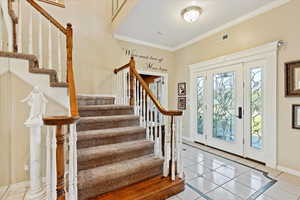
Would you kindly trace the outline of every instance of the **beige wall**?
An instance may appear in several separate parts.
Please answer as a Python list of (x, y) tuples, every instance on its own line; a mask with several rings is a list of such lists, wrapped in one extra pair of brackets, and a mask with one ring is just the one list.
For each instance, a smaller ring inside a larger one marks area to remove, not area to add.
[[(300, 4), (300, 0), (292, 0), (290, 3), (254, 18), (204, 39), (194, 44), (175, 52), (176, 74), (176, 82), (185, 81), (189, 82), (188, 65), (232, 53), (242, 50), (258, 46), (276, 40), (283, 40), (286, 45), (279, 50), (278, 65), (278, 114), (278, 164), (285, 167), (300, 171), (300, 158), (298, 154), (299, 151), (300, 131), (291, 128), (291, 104), (300, 102), (300, 98), (288, 98), (284, 97), (284, 62), (300, 59), (300, 28), (299, 24), (300, 14), (299, 10)], [(188, 121), (188, 113), (185, 114), (184, 134), (187, 138), (190, 136)], [(225, 41), (222, 40), (222, 34), (225, 32), (229, 34), (229, 39)], [(174, 82), (172, 91), (176, 91), (176, 86)], [(175, 106), (177, 102), (173, 101), (171, 105)]]

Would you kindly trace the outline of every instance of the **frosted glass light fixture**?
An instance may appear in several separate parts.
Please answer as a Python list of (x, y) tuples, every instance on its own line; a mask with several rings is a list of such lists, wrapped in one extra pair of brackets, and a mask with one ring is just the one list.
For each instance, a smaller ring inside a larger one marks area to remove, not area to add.
[(202, 12), (202, 11), (201, 7), (197, 6), (192, 6), (188, 7), (182, 10), (181, 14), (184, 20), (189, 23), (192, 23), (198, 20)]

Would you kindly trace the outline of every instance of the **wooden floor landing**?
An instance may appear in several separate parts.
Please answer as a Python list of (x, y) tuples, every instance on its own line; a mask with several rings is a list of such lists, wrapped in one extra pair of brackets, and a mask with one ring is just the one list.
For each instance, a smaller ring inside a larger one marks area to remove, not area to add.
[(184, 182), (182, 179), (176, 178), (176, 181), (172, 181), (167, 177), (158, 176), (151, 179), (138, 183), (125, 187), (115, 191), (104, 194), (93, 199), (94, 200), (164, 200), (174, 195), (179, 193), (184, 190)]

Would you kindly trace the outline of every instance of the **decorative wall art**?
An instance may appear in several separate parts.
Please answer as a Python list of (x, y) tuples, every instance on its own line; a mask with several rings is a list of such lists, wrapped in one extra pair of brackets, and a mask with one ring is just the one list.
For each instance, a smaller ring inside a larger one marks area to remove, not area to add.
[(296, 129), (300, 129), (300, 104), (296, 104), (292, 105), (292, 128)]
[(285, 95), (288, 97), (300, 97), (300, 61), (292, 61), (294, 62), (289, 62), (285, 64)]
[(178, 109), (181, 110), (186, 110), (186, 97), (178, 97)]
[(167, 73), (168, 71), (167, 69), (162, 66), (164, 65), (163, 63), (165, 59), (161, 57), (157, 57), (152, 55), (145, 55), (141, 53), (139, 53), (136, 49), (124, 48), (123, 49), (126, 57), (131, 58), (129, 57), (133, 57), (138, 61), (136, 62), (140, 61), (140, 64), (142, 64), (144, 68), (148, 69), (149, 70), (162, 72)]
[(186, 83), (184, 82), (180, 83), (178, 83), (178, 96), (186, 96), (187, 93), (186, 88)]

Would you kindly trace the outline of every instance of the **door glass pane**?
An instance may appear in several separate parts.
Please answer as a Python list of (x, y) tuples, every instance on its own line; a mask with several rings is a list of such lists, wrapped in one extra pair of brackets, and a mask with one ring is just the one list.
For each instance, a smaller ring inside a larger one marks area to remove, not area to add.
[(204, 77), (198, 77), (197, 80), (197, 133), (201, 135), (203, 135), (204, 131)]
[(263, 97), (262, 76), (262, 69), (260, 68), (254, 68), (250, 70), (250, 125), (251, 143), (251, 147), (259, 149), (263, 148), (262, 147), (262, 138), (263, 116)]
[(235, 140), (235, 110), (236, 107), (235, 102), (235, 72), (227, 72), (223, 73), (215, 74), (213, 79), (214, 83), (213, 94), (213, 137), (227, 141), (231, 142)]

